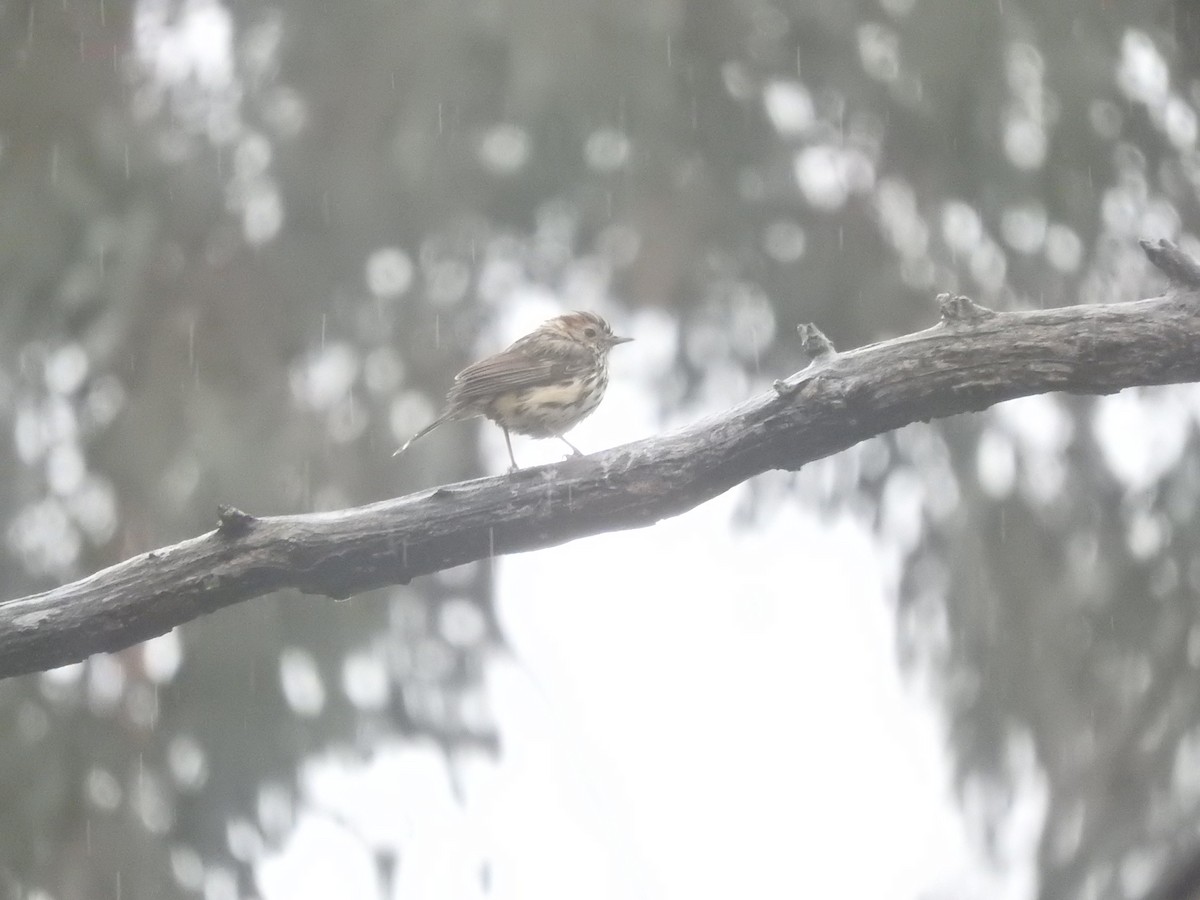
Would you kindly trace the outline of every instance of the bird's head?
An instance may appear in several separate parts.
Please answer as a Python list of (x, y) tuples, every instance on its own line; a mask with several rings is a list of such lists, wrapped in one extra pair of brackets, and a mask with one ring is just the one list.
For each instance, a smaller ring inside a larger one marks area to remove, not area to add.
[(607, 321), (602, 317), (594, 313), (583, 311), (574, 311), (552, 319), (545, 323), (542, 328), (552, 331), (557, 337), (564, 338), (583, 344), (600, 353), (607, 353), (613, 346), (633, 340), (632, 338), (616, 336)]

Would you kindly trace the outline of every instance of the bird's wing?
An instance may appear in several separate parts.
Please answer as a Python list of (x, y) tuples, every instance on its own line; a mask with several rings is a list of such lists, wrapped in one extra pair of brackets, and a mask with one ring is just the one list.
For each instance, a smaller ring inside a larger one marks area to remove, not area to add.
[(457, 375), (451, 392), (459, 403), (523, 388), (552, 384), (571, 378), (587, 369), (588, 358), (574, 354), (558, 359), (539, 359), (522, 352), (508, 349), (469, 366)]

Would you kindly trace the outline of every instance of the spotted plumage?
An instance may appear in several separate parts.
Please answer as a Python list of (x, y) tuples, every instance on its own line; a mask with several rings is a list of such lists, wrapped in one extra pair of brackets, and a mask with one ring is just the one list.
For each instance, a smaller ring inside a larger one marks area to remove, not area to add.
[(503, 350), (460, 371), (447, 395), (447, 406), (442, 415), (407, 441), (395, 454), (404, 452), (413, 442), (446, 422), (484, 415), (503, 429), (513, 471), (518, 468), (512, 451), (510, 432), (537, 438), (557, 437), (577, 455), (582, 454), (562, 435), (595, 410), (603, 398), (608, 382), (607, 358), (612, 347), (632, 339), (615, 336), (605, 319), (591, 312), (573, 312), (551, 319)]

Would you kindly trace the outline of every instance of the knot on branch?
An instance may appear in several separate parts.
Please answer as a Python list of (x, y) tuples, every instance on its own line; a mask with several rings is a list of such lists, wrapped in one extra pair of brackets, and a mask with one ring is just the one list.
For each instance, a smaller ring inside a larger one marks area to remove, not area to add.
[(222, 504), (218, 506), (218, 518), (217, 533), (226, 537), (237, 537), (247, 532), (256, 521), (255, 517), (236, 508)]
[(961, 324), (972, 324), (991, 317), (995, 316), (995, 312), (974, 302), (968, 297), (946, 293), (938, 294), (937, 301), (940, 308), (940, 318), (942, 323), (946, 325)]
[(787, 399), (799, 392), (803, 386), (815, 377), (811, 372), (817, 362), (826, 361), (838, 355), (832, 342), (815, 324), (806, 323), (797, 326), (797, 332), (800, 338), (802, 351), (812, 360), (809, 365), (803, 372), (786, 379), (778, 379), (773, 382), (772, 386), (778, 396)]
[(1200, 289), (1200, 265), (1192, 257), (1181, 250), (1172, 242), (1162, 239), (1156, 243), (1144, 240), (1139, 243), (1150, 262), (1167, 276), (1174, 285), (1190, 289)]
[(836, 351), (833, 343), (815, 324), (806, 323), (797, 326), (797, 332), (800, 338), (802, 350), (814, 360), (834, 355)]

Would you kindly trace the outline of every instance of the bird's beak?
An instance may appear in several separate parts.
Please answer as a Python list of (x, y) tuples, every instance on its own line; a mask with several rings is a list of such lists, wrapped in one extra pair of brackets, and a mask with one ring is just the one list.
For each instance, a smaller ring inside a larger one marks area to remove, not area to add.
[(612, 336), (609, 340), (610, 345), (616, 346), (615, 345), (633, 341), (634, 339), (630, 337), (626, 337)]

